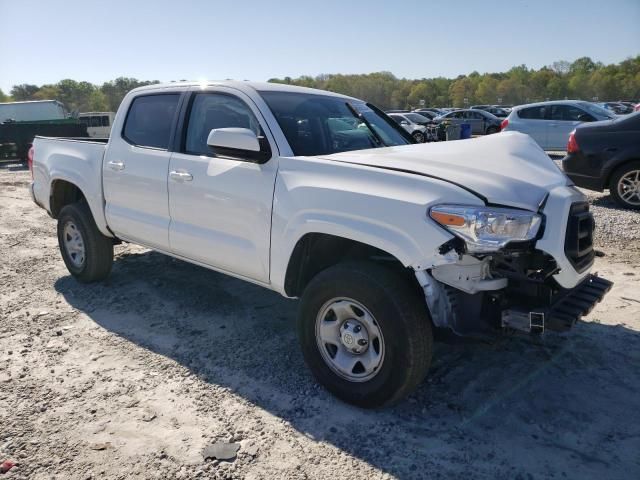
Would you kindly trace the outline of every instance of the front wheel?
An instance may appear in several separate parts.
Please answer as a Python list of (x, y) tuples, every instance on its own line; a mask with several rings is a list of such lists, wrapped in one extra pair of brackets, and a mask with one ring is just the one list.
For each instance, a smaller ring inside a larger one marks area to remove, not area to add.
[(335, 265), (321, 272), (309, 283), (302, 296), (298, 320), (298, 332), (305, 360), (315, 377), (325, 388), (344, 401), (362, 407), (371, 408), (391, 404), (403, 398), (416, 388), (425, 376), (431, 360), (433, 339), (430, 320), (424, 300), (408, 279), (389, 269), (367, 262), (354, 262)]
[(620, 206), (631, 209), (640, 209), (640, 161), (634, 161), (618, 168), (613, 174), (611, 178), (610, 188), (610, 192), (613, 198)]
[(417, 143), (424, 143), (425, 139), (424, 133), (417, 131), (413, 133), (412, 136)]
[(104, 280), (110, 272), (113, 260), (113, 242), (111, 238), (105, 236), (98, 230), (88, 205), (84, 201), (63, 207), (58, 217), (57, 231), (59, 247), (65, 264), (70, 273), (80, 282), (87, 283)]

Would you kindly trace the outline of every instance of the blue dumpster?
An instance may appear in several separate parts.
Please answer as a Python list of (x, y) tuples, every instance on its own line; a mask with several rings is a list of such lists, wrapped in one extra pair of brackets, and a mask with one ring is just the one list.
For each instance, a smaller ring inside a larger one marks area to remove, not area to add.
[(461, 127), (460, 139), (466, 139), (471, 138), (471, 132), (472, 134), (471, 125), (467, 123), (463, 123), (462, 122)]

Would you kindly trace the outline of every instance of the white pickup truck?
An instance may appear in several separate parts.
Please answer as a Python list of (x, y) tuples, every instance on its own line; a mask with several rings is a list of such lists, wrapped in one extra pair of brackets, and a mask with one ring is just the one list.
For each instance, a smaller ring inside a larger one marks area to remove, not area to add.
[(119, 107), (108, 142), (36, 137), (32, 168), (34, 201), (58, 221), (59, 246), (68, 271), (81, 282), (101, 281), (111, 272), (114, 243), (130, 242), (273, 289), (287, 297), (301, 297), (297, 330), (305, 359), (317, 379), (339, 398), (364, 407), (387, 405), (400, 399), (422, 382), (431, 361), (433, 329), (448, 329), (459, 335), (485, 335), (516, 330), (536, 333), (567, 329), (601, 300), (612, 284), (589, 273), (595, 254), (592, 244), (593, 220), (584, 197), (527, 134), (507, 133), (457, 142), (416, 144), (399, 126), (376, 107), (357, 99), (322, 91), (268, 83), (214, 82), (155, 85), (130, 91)]

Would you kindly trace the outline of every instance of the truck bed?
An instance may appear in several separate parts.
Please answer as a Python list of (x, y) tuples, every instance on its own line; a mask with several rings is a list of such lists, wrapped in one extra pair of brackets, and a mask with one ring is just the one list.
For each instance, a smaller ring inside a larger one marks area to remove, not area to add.
[(106, 225), (103, 208), (102, 165), (108, 139), (68, 137), (49, 137), (37, 136), (34, 140), (34, 151), (33, 174), (34, 178), (33, 189), (34, 199), (42, 206), (51, 213), (50, 202), (52, 187), (60, 180), (70, 182), (79, 188), (89, 205), (99, 229), (106, 235), (110, 235)]

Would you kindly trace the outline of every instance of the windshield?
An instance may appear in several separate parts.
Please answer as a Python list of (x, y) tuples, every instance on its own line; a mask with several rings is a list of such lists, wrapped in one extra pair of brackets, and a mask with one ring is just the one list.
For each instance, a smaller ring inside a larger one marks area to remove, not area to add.
[(261, 95), (274, 115), (286, 138), (295, 156), (310, 156), (325, 155), (339, 152), (410, 144), (411, 142), (393, 121), (381, 115), (364, 102), (331, 96), (293, 92), (269, 91), (259, 91)]
[(404, 115), (410, 120), (415, 123), (424, 123), (429, 121), (429, 118), (424, 115), (415, 113), (412, 113)]
[(599, 117), (613, 119), (617, 116), (610, 111), (598, 105), (586, 102), (580, 102), (579, 105), (590, 113)]

